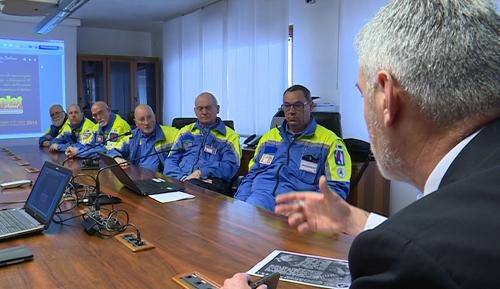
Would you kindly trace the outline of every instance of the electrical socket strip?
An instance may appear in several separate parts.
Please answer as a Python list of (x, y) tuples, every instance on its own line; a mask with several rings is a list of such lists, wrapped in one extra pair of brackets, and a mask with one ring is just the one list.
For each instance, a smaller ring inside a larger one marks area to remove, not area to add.
[(150, 242), (144, 239), (141, 239), (142, 244), (137, 244), (136, 241), (136, 234), (130, 233), (123, 233), (115, 236), (115, 238), (128, 248), (134, 252), (138, 252), (146, 250), (155, 248), (155, 246), (150, 243)]
[(174, 276), (172, 280), (182, 287), (186, 289), (217, 289), (221, 287), (221, 286), (204, 276), (197, 272), (192, 272), (190, 273), (186, 273)]

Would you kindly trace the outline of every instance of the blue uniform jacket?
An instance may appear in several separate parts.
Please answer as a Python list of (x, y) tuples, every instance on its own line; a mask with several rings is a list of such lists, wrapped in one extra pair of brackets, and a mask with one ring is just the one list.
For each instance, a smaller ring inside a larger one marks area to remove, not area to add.
[(69, 121), (67, 115), (65, 115), (65, 120), (61, 126), (59, 127), (55, 126), (51, 124), (51, 125), (48, 130), (44, 133), (44, 135), (39, 138), (39, 146), (42, 146), (43, 142), (46, 141), (50, 141), (52, 145), (52, 143), (53, 139), (58, 136), (63, 127), (68, 126), (69, 126)]
[(292, 191), (319, 191), (319, 179), (321, 175), (326, 175), (329, 186), (343, 198), (347, 198), (350, 183), (351, 165), (350, 158), (342, 139), (329, 130), (317, 124), (314, 117), (308, 126), (300, 136), (294, 136), (287, 132), (287, 122), (285, 121), (280, 128), (275, 128), (271, 130), (262, 137), (257, 147), (253, 158), (250, 162), (248, 175), (244, 177), (237, 191), (235, 198), (269, 210), (275, 210), (275, 196)]
[(140, 129), (137, 128), (132, 131), (132, 136), (124, 142), (121, 148), (115, 148), (109, 151), (108, 154), (113, 157), (121, 157), (131, 161), (131, 164), (156, 171), (163, 170), (165, 158), (168, 154), (168, 151), (147, 157), (141, 158), (141, 157), (159, 152), (163, 150), (167, 150), (171, 148), (179, 131), (175, 128), (156, 124), (155, 129), (151, 135), (145, 136)]
[(116, 137), (130, 131), (130, 126), (125, 120), (115, 113), (111, 113), (110, 119), (106, 127), (100, 127), (98, 123), (94, 125), (92, 134), (88, 139), (84, 139), (80, 142), (73, 145), (78, 148), (78, 156), (81, 158), (90, 158), (97, 157), (97, 152), (105, 152), (114, 148), (120, 147), (127, 138), (126, 136), (120, 137)]
[(185, 152), (172, 151), (166, 160), (165, 165), (164, 174), (181, 180), (189, 175), (194, 171), (198, 169), (201, 171), (202, 179), (215, 177), (223, 180), (229, 182), (239, 169), (241, 154), (241, 150), (239, 140), (239, 136), (235, 131), (228, 127), (217, 117), (217, 122), (213, 127), (203, 129), (198, 122), (185, 126), (180, 130), (173, 149), (185, 148)]
[(59, 134), (52, 142), (58, 144), (58, 151), (64, 152), (68, 146), (81, 142), (84, 139), (89, 137), (92, 133), (92, 128), (95, 124), (90, 120), (84, 117), (81, 122), (81, 123), (74, 127), (70, 124), (67, 126), (63, 126)]

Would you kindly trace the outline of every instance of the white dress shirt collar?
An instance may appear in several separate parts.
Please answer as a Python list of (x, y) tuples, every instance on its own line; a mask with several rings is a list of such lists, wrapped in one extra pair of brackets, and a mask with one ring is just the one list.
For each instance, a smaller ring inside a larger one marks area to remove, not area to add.
[(441, 182), (444, 175), (452, 163), (464, 147), (478, 134), (480, 130), (479, 130), (464, 139), (459, 143), (442, 158), (438, 163), (434, 169), (429, 176), (425, 184), (423, 194), (420, 194), (416, 197), (419, 198), (425, 196), (437, 190)]

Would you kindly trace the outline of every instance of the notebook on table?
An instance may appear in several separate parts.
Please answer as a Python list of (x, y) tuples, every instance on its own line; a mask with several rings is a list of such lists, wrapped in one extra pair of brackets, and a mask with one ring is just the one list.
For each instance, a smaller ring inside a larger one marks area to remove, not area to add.
[(0, 239), (5, 239), (18, 236), (42, 231), (48, 228), (59, 203), (72, 176), (72, 171), (68, 169), (49, 162), (45, 162), (23, 208), (0, 210)]
[(137, 194), (145, 196), (149, 195), (169, 192), (178, 191), (183, 189), (182, 185), (178, 185), (167, 180), (162, 178), (156, 178), (137, 180), (132, 180), (130, 177), (116, 161), (114, 158), (103, 153), (98, 153), (105, 166), (110, 166), (110, 169), (117, 178), (121, 182), (128, 188)]

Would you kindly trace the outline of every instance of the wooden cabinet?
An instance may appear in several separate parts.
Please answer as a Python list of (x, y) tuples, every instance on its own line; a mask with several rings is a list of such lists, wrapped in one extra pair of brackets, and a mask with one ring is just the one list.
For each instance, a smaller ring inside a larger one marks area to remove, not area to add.
[(104, 101), (115, 111), (125, 118), (129, 118), (137, 104), (149, 104), (154, 110), (159, 121), (162, 119), (161, 110), (160, 63), (159, 58), (97, 55), (78, 55), (78, 103), (84, 111), (88, 113), (92, 104), (98, 101)]

